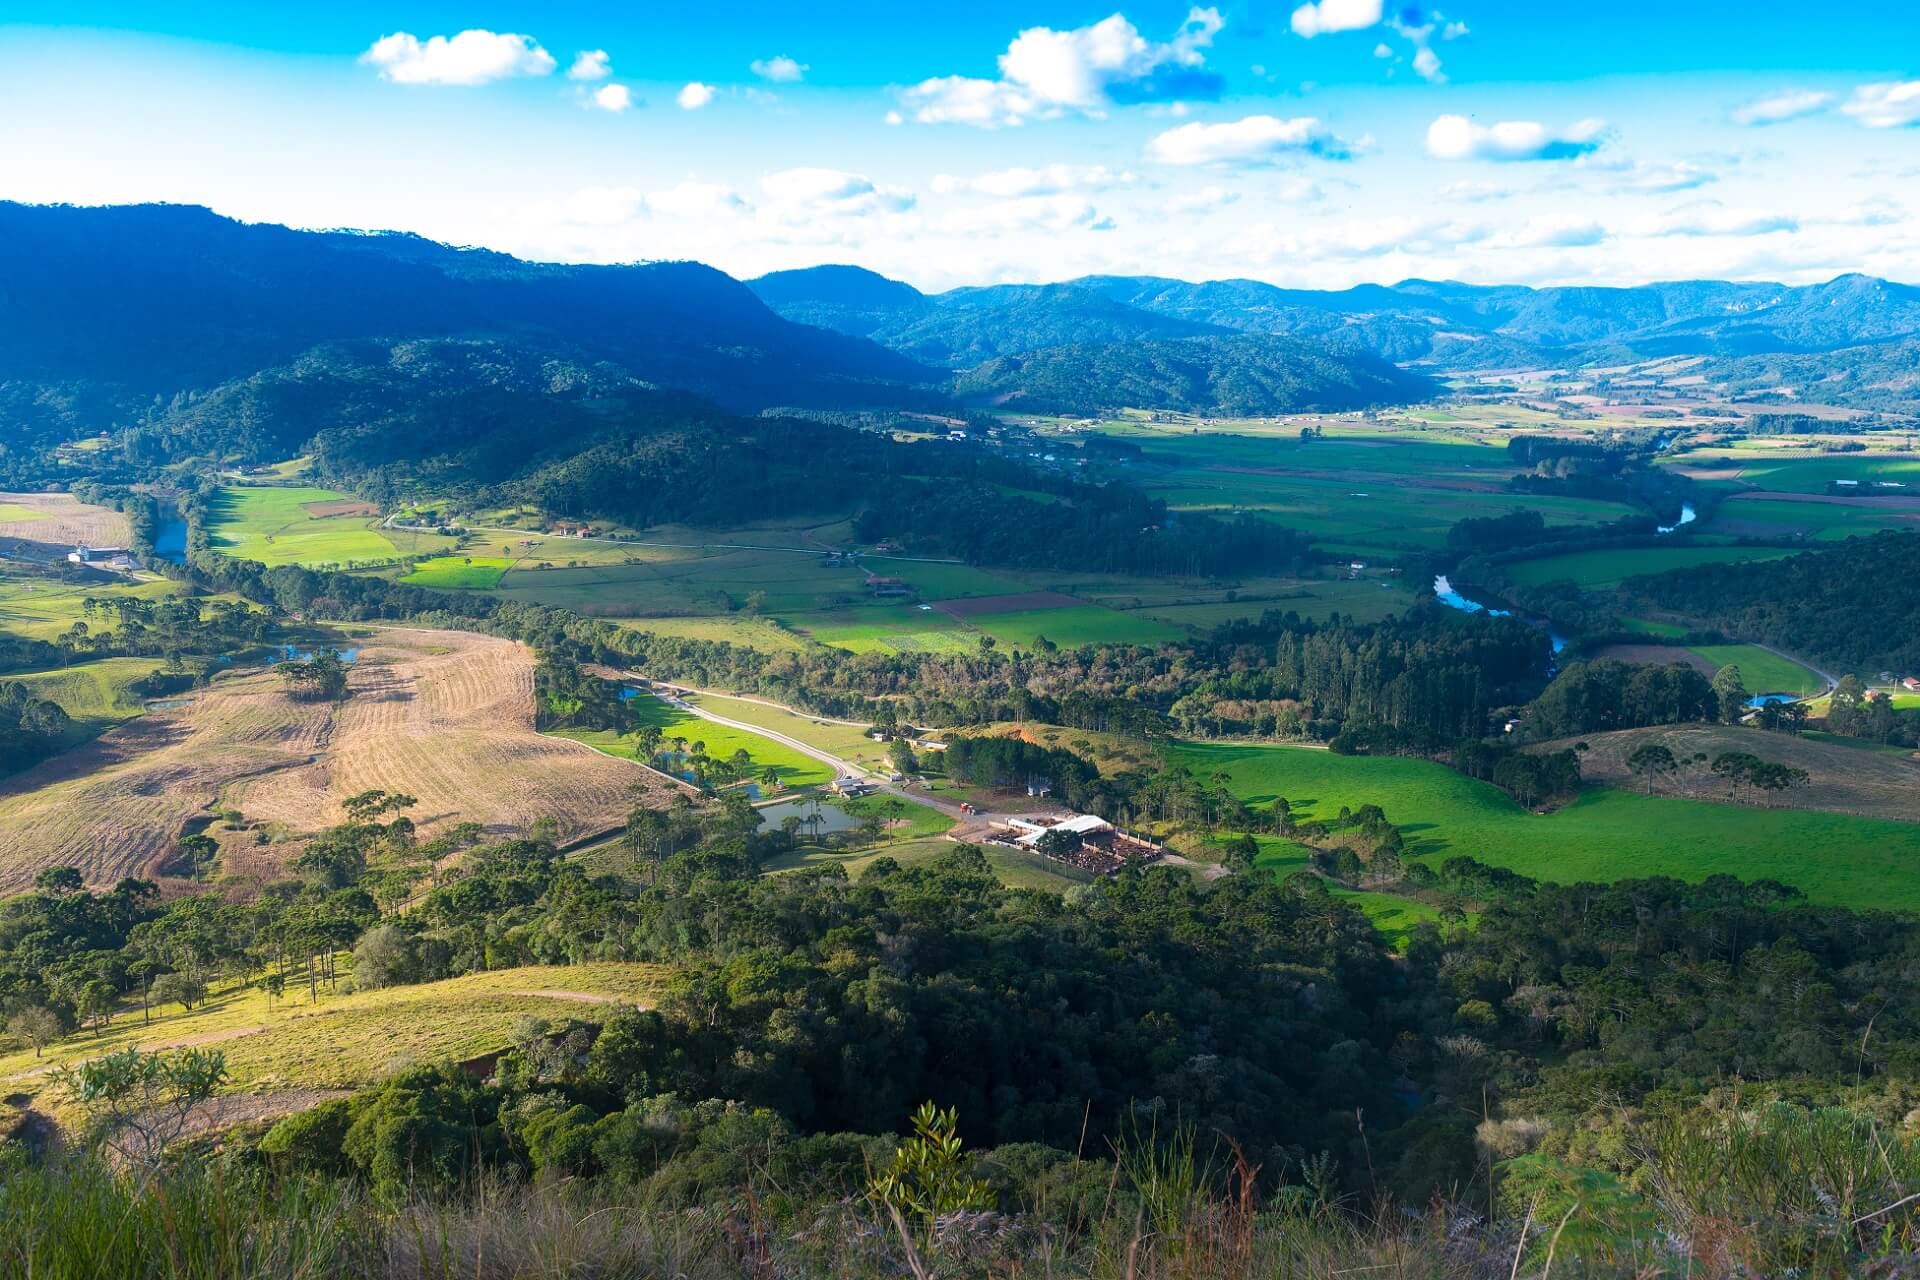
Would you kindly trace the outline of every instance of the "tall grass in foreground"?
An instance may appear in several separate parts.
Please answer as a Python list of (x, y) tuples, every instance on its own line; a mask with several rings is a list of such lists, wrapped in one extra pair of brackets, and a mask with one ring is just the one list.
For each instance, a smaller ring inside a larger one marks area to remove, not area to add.
[(1339, 1198), (1331, 1162), (1308, 1160), (1283, 1187), (1262, 1197), (1256, 1172), (1229, 1147), (1210, 1150), (1189, 1131), (1129, 1133), (1108, 1160), (1052, 1162), (994, 1210), (959, 1209), (910, 1227), (857, 1189), (793, 1196), (764, 1176), (702, 1195), (600, 1179), (530, 1183), (491, 1173), (452, 1190), (382, 1197), (354, 1182), (282, 1178), (215, 1158), (142, 1179), (77, 1155), (40, 1165), (0, 1157), (0, 1280), (614, 1280), (615, 1276), (689, 1280), (944, 1280), (947, 1276), (1069, 1280), (1542, 1280), (1571, 1278), (1894, 1277), (1920, 1275), (1920, 1144), (1855, 1113), (1780, 1105), (1695, 1116), (1636, 1130), (1643, 1148), (1611, 1173), (1534, 1154), (1504, 1163), (1500, 1212), (1492, 1218), (1438, 1201), (1422, 1209), (1384, 1204), (1366, 1213)]

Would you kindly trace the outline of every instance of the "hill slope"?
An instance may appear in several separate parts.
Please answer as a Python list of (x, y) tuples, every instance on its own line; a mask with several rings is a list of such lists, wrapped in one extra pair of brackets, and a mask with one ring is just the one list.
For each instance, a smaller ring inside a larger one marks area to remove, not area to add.
[(1314, 410), (1335, 411), (1424, 399), (1433, 393), (1432, 383), (1372, 355), (1338, 354), (1323, 345), (1281, 337), (1245, 335), (1223, 338), (1068, 344), (989, 360), (957, 376), (955, 388), (960, 395), (1042, 411), (1085, 413), (1126, 406), (1239, 416), (1256, 416)]
[(874, 344), (790, 322), (772, 313), (746, 286), (711, 268), (686, 261), (603, 267), (528, 263), (503, 254), (454, 248), (410, 235), (306, 232), (236, 222), (200, 208), (179, 206), (50, 207), (0, 203), (0, 386), (48, 389), (110, 388), (124, 407), (253, 374), (328, 341), (483, 336), (571, 350), (657, 384), (693, 390), (735, 408), (859, 400), (871, 385), (920, 382), (928, 372)]

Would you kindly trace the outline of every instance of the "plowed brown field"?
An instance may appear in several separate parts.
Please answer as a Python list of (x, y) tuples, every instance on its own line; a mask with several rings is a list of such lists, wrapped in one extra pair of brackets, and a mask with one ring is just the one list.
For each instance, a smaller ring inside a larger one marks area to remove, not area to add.
[(18, 890), (46, 865), (76, 865), (92, 885), (156, 871), (189, 823), (226, 807), (292, 835), (342, 820), (341, 799), (372, 788), (409, 793), (420, 801), (410, 814), (425, 835), (459, 821), (476, 821), (496, 836), (523, 831), (540, 819), (553, 819), (562, 843), (617, 825), (641, 787), (662, 801), (671, 784), (660, 775), (565, 740), (534, 731), (531, 651), (510, 641), (456, 632), (384, 628), (364, 644), (349, 673), (352, 696), (338, 706), (293, 702), (270, 669), (223, 679), (181, 708), (155, 712), (0, 784), (0, 892)]
[[(131, 528), (125, 516), (111, 509), (84, 504), (65, 493), (0, 493), (0, 539), (19, 539), (57, 546), (127, 546), (131, 538)], [(32, 518), (8, 518), (19, 513), (6, 513), (5, 508), (24, 509), (33, 513)]]

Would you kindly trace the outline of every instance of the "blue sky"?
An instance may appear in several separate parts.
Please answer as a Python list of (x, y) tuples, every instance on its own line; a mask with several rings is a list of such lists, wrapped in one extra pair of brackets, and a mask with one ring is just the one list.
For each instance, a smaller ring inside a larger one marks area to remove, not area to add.
[(87, 203), (157, 200), (203, 203), (236, 217), (301, 225), (397, 228), (539, 258), (596, 262), (693, 256), (740, 275), (825, 261), (856, 261), (929, 288), (1109, 271), (1200, 278), (1242, 275), (1316, 288), (1421, 275), (1489, 282), (1621, 284), (1686, 276), (1818, 280), (1852, 269), (1920, 281), (1920, 47), (1911, 10), (1892, 3), (1588, 6), (1460, 0), (1429, 8), (1362, 0), (1214, 4), (729, 5), (723, 10), (636, 4), (172, 5), (7, 0), (0, 8), (0, 198)]

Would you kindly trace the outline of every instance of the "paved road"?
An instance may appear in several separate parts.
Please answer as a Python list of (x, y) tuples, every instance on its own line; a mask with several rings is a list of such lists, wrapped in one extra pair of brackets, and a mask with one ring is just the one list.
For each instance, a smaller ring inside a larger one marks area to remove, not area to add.
[(1824, 682), (1825, 688), (1816, 694), (1800, 699), (1802, 701), (1810, 701), (1830, 691), (1838, 685), (1838, 678), (1812, 664), (1803, 658), (1790, 654), (1764, 643), (1752, 642), (1756, 647), (1785, 660), (1810, 670)]

